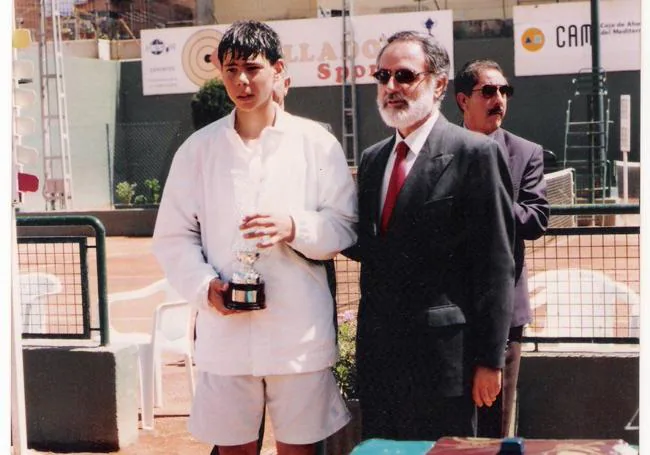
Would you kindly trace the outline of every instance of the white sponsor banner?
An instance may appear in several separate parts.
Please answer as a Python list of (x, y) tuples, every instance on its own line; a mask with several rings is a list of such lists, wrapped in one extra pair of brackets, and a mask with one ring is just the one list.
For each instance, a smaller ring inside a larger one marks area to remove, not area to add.
[[(141, 41), (143, 93), (148, 95), (196, 92), (203, 83), (217, 75), (217, 70), (212, 62), (221, 37), (229, 24), (207, 26), (141, 30)], [(327, 86), (340, 85), (345, 73), (342, 62), (342, 17), (277, 21), (266, 22), (279, 34), (283, 47), (283, 52), (294, 87)], [(433, 34), (446, 48), (451, 59), (450, 78), (453, 77), (453, 18), (451, 10), (441, 11), (357, 16), (351, 18), (354, 45), (348, 54), (354, 53), (354, 68), (357, 84), (375, 83), (371, 75), (375, 70), (376, 57), (386, 39), (392, 34), (401, 30), (415, 30)]]
[[(514, 6), (513, 11), (515, 58), (515, 75), (522, 76), (577, 73), (582, 70), (591, 69), (591, 15), (590, 2), (573, 2), (532, 6)], [(601, 1), (599, 10), (600, 28), (600, 46), (601, 66), (606, 71), (617, 71), (640, 70), (641, 60), (640, 38), (641, 34), (641, 0), (625, 0)]]

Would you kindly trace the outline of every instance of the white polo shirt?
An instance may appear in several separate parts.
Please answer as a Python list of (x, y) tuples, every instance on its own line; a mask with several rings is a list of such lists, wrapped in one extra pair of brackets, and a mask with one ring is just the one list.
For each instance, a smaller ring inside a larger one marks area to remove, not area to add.
[(238, 238), (241, 207), (252, 204), (262, 213), (290, 214), (295, 221), (296, 235), (291, 247), (312, 259), (329, 259), (356, 241), (357, 202), (355, 186), (343, 152), (336, 138), (315, 122), (288, 114), (276, 106), (275, 124), (265, 129), (253, 146), (246, 147), (234, 129), (235, 112), (201, 129), (188, 138), (175, 155), (161, 201), (153, 239), (153, 251), (171, 284), (198, 310), (195, 360), (198, 369), (221, 375), (267, 375), (316, 371), (335, 364), (336, 356), (332, 298), (328, 286), (324, 267), (307, 262), (286, 245), (277, 245), (264, 251), (254, 267), (262, 274), (266, 287), (266, 309), (224, 316), (207, 306), (208, 283), (219, 273), (224, 281), (230, 278), (237, 264), (232, 248)]

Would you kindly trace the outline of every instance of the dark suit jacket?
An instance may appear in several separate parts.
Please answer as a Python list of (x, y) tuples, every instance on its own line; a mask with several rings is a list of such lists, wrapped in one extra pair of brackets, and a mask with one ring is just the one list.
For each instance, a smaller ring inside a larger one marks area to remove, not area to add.
[(431, 396), (458, 396), (470, 392), (474, 366), (480, 365), (498, 368), (503, 367), (505, 346), (512, 313), (512, 299), (514, 283), (512, 190), (506, 162), (495, 141), (449, 123), (441, 114), (417, 158), (399, 195), (387, 233), (382, 236), (378, 234), (381, 184), (388, 158), (394, 144), (393, 136), (364, 150), (358, 172), (359, 206), (359, 237), (357, 245), (345, 254), (361, 261), (361, 299), (359, 313), (357, 352), (361, 399), (377, 387), (408, 387)]
[(513, 185), (514, 214), (516, 223), (514, 256), (515, 260), (515, 288), (513, 318), (511, 323), (512, 327), (523, 326), (531, 321), (531, 312), (527, 282), (527, 270), (525, 262), (525, 247), (524, 240), (534, 240), (542, 236), (547, 228), (549, 216), (549, 206), (546, 196), (546, 183), (544, 179), (543, 149), (540, 145), (527, 140), (500, 128), (495, 131), (491, 136), (501, 147), (507, 156), (510, 174)]

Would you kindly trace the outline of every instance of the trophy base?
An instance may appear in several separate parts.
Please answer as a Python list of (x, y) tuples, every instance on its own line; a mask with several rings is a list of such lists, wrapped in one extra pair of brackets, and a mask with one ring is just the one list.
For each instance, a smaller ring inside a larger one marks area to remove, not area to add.
[(247, 311), (256, 310), (260, 310), (266, 308), (265, 300), (264, 283), (252, 284), (246, 284), (229, 282), (229, 287), (224, 296), (224, 306), (231, 310)]

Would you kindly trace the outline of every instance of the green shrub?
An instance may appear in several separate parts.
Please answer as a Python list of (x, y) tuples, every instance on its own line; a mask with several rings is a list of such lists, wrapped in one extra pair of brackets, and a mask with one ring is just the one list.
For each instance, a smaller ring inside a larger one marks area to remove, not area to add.
[(195, 129), (197, 130), (223, 117), (231, 112), (234, 106), (227, 94), (222, 81), (218, 79), (213, 79), (206, 82), (192, 98), (191, 102), (192, 122)]
[(115, 193), (118, 201), (124, 204), (130, 204), (135, 194), (135, 189), (138, 185), (134, 183), (132, 184), (126, 181), (117, 183)]
[(152, 178), (153, 179), (148, 179), (144, 181), (145, 186), (149, 189), (150, 195), (150, 199), (154, 204), (158, 204), (160, 200), (161, 187), (158, 179)]
[(356, 314), (351, 309), (339, 316), (338, 331), (338, 338), (339, 358), (333, 369), (333, 372), (342, 394), (345, 399), (357, 399), (357, 377), (356, 354), (356, 337), (357, 329)]
[(146, 204), (148, 202), (147, 197), (141, 194), (134, 197), (134, 204), (138, 205), (142, 204)]

